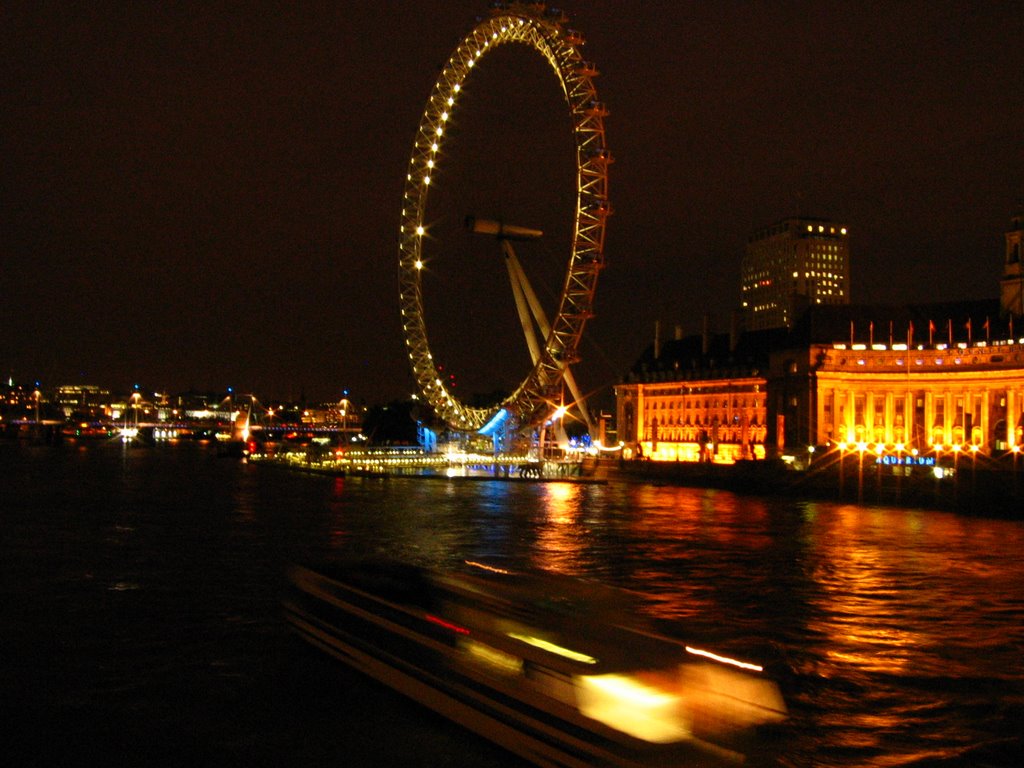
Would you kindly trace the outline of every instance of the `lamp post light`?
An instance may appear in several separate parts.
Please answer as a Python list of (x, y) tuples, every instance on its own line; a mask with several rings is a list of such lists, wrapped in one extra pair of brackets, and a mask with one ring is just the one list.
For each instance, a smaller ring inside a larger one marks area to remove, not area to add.
[(905, 450), (906, 446), (902, 443), (896, 443), (894, 447), (896, 451), (896, 475), (897, 479), (896, 486), (896, 494), (897, 502), (901, 497), (902, 476), (904, 475), (905, 469), (902, 460), (902, 454)]
[(972, 493), (976, 493), (976, 470), (977, 458), (980, 447), (977, 443), (972, 443), (970, 448), (972, 456)]
[(863, 441), (857, 443), (858, 459), (858, 504), (863, 503), (863, 461), (864, 453), (867, 448), (867, 443)]
[(343, 445), (348, 442), (348, 419), (351, 408), (351, 403), (348, 398), (344, 398), (338, 403), (341, 408), (342, 428), (341, 436)]
[(845, 457), (847, 448), (847, 444), (844, 442), (840, 442), (837, 446), (839, 450), (839, 494), (841, 499), (844, 492), (844, 477)]
[(877, 498), (881, 499), (882, 481), (882, 470), (883, 466), (882, 459), (884, 453), (885, 447), (883, 443), (876, 443), (875, 447), (876, 459), (875, 465), (876, 479), (876, 490)]
[(34, 435), (37, 440), (41, 436), (40, 420), (40, 408), (41, 392), (38, 388), (33, 391), (35, 412), (34, 425)]
[(959, 456), (962, 450), (962, 445), (958, 443), (952, 446), (952, 448), (954, 459), (954, 499), (958, 499), (959, 483), (959, 475), (958, 468)]
[(1011, 449), (1012, 453), (1013, 483), (1013, 488), (1014, 496), (1016, 499), (1018, 492), (1017, 465), (1018, 456), (1020, 453), (1020, 445), (1015, 443)]

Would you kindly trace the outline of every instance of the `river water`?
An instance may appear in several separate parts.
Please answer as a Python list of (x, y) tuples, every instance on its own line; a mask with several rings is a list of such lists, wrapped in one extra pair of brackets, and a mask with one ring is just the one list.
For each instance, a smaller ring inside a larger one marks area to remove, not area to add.
[(792, 716), (782, 737), (781, 766), (1019, 766), (1024, 752), (1024, 523), (939, 512), (737, 496), (729, 492), (616, 482), (607, 485), (323, 477), (221, 458), (211, 446), (191, 444), (125, 448), (115, 443), (69, 443), (54, 447), (0, 441), (0, 754), (6, 765), (325, 765), (515, 766), (516, 758), (307, 649), (286, 631), (278, 607), (285, 563), (346, 553), (384, 553), (435, 566), (486, 557), (592, 578), (641, 592), (644, 610), (669, 634), (765, 660), (780, 682)]

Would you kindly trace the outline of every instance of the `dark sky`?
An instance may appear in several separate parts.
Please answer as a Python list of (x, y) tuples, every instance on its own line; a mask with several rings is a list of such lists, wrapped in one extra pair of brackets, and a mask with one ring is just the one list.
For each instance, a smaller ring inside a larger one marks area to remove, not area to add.
[[(440, 65), (488, 6), (487, 0), (383, 2), (10, 3), (0, 28), (0, 373), (19, 380), (177, 390), (234, 388), (269, 398), (338, 398), (343, 389), (372, 404), (413, 392), (398, 311), (397, 234), (404, 176), (416, 128)], [(833, 217), (850, 227), (855, 302), (905, 302), (997, 296), (1005, 228), (1024, 197), (1024, 16), (1013, 2), (582, 2), (562, 4), (587, 38), (586, 53), (601, 68), (597, 89), (612, 112), (606, 120), (613, 206), (594, 319), (587, 327), (579, 378), (588, 392), (613, 384), (652, 338), (655, 320), (696, 333), (706, 311), (723, 331), (738, 300), (740, 258), (749, 232), (793, 214)], [(430, 344), (464, 393), (511, 386), (525, 372), (524, 353), (495, 244), (472, 240), (455, 225), (469, 212), (543, 228), (549, 237), (519, 254), (541, 292), (556, 291), (564, 265), (573, 191), (567, 112), (552, 75), (529, 48), (510, 46), (488, 55), (470, 79), (429, 207), (436, 264), (424, 286)]]

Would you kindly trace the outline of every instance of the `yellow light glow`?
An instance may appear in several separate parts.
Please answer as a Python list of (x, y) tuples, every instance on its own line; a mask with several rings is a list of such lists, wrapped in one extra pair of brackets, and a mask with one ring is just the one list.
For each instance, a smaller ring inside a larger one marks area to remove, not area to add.
[(460, 643), (463, 647), (474, 660), (498, 672), (506, 674), (517, 674), (522, 671), (523, 663), (522, 659), (486, 645), (472, 640), (468, 640)]
[(653, 743), (668, 743), (685, 739), (691, 735), (680, 714), (680, 698), (623, 675), (601, 675), (597, 676), (580, 676), (578, 698), (581, 713), (627, 734)]
[(508, 633), (509, 637), (520, 641), (532, 646), (575, 661), (579, 661), (588, 664), (596, 664), (598, 660), (591, 656), (571, 650), (545, 640), (544, 639), (517, 633)]
[(589, 676), (585, 679), (587, 683), (634, 705), (642, 707), (659, 706), (673, 700), (675, 697), (643, 684), (627, 676), (610, 674), (611, 675)]
[(420, 236), (424, 235), (425, 234), (425, 230), (423, 226), (421, 225), (416, 227), (416, 234)]

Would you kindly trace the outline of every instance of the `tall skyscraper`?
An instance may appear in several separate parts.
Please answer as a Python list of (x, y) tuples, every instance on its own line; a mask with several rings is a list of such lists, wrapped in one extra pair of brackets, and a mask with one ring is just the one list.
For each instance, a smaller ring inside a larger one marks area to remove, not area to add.
[(850, 304), (848, 227), (827, 220), (801, 217), (786, 219), (757, 231), (749, 237), (741, 269), (741, 304), (747, 330), (756, 330), (779, 327), (791, 327), (804, 308), (811, 304)]

